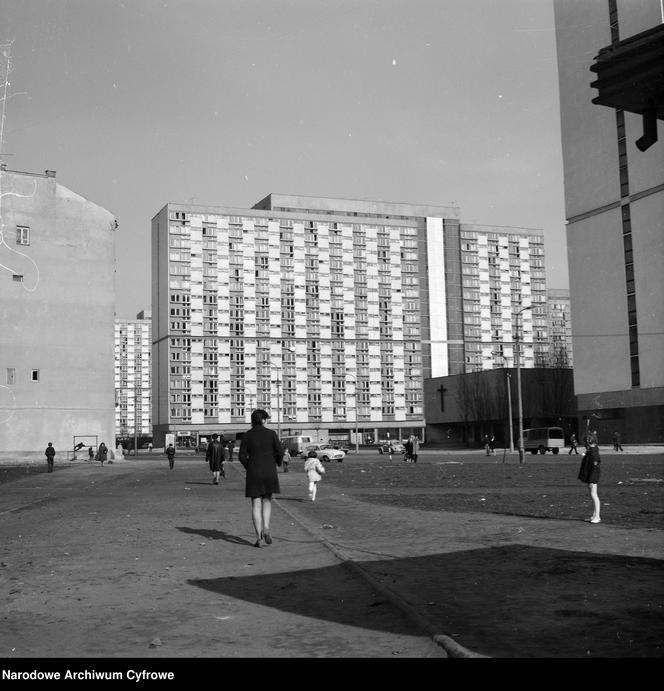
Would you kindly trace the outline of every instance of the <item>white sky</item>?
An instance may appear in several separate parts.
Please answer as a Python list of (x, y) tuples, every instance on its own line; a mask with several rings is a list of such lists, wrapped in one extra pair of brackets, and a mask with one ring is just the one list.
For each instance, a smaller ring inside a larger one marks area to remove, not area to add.
[(131, 318), (150, 305), (150, 220), (167, 201), (249, 207), (271, 192), (417, 203), (460, 205), (462, 222), (544, 229), (549, 288), (568, 286), (555, 41), (552, 0), (177, 0), (0, 0), (0, 43), (12, 41), (11, 98), (7, 101), (3, 156), (8, 168), (36, 173), (53, 168), (60, 183), (115, 213), (120, 224), (117, 234), (117, 317)]

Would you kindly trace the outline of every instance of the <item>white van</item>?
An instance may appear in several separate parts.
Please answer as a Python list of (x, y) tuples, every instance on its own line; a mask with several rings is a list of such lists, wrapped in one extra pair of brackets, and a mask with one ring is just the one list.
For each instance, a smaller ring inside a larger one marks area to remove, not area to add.
[(523, 430), (523, 447), (525, 451), (529, 451), (533, 454), (545, 454), (548, 450), (555, 454), (559, 454), (559, 449), (564, 448), (564, 435), (562, 427), (542, 427), (540, 428), (534, 428)]
[(313, 444), (311, 436), (294, 436), (281, 439), (282, 446), (289, 451), (290, 455), (293, 457), (301, 455), (306, 446)]

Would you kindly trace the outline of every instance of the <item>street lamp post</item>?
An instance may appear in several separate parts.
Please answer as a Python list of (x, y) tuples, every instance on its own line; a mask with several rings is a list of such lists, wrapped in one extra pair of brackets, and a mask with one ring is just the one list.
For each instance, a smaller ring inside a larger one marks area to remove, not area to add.
[(509, 447), (510, 453), (514, 453), (513, 427), (511, 393), (511, 374), (507, 366), (507, 362), (504, 355), (500, 350), (493, 353), (503, 359), (503, 367), (505, 370), (506, 380), (508, 416), (509, 436)]
[(356, 455), (359, 454), (359, 439), (358, 420), (358, 416), (357, 391), (357, 382), (356, 378), (352, 375), (346, 374), (346, 378), (350, 378), (354, 382), (355, 386), (355, 439)]
[(519, 340), (520, 336), (519, 329), (519, 317), (524, 311), (532, 309), (532, 306), (525, 306), (516, 312), (515, 356), (515, 363), (517, 378), (518, 415), (518, 443), (519, 463), (524, 464), (523, 427), (522, 393), (521, 386), (520, 359), (520, 349)]
[[(281, 441), (281, 419), (282, 415), (281, 396), (281, 382), (283, 371), (282, 366), (275, 364), (274, 361), (270, 360), (271, 365), (278, 371), (277, 382), (277, 432), (279, 440)], [(295, 352), (295, 348), (291, 346), (285, 349), (291, 352)]]

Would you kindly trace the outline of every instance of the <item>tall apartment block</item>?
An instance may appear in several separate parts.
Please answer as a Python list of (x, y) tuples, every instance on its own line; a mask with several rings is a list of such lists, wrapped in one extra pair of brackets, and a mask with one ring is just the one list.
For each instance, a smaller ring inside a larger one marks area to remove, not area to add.
[(602, 439), (610, 438), (613, 431), (621, 431), (625, 442), (664, 442), (664, 234), (661, 227), (664, 216), (664, 29), (661, 0), (583, 0), (556, 0), (554, 5), (558, 57), (573, 344), (574, 348), (574, 384), (581, 419), (592, 418)]
[[(544, 274), (542, 236), (536, 231), (460, 225), (458, 208), (271, 194), (250, 209), (167, 204), (152, 219), (153, 301), (153, 407), (155, 443), (159, 444), (166, 433), (242, 432), (248, 428), (250, 411), (257, 406), (271, 411), (271, 425), (292, 432), (316, 432), (320, 438), (341, 432), (399, 436), (424, 430), (423, 378), (462, 372), (477, 365), (491, 369), (495, 351), (507, 340), (505, 356), (510, 357), (513, 306), (546, 297), (530, 265), (535, 259)], [(532, 317), (527, 315), (523, 325), (528, 361), (533, 362)], [(507, 267), (512, 273), (501, 279), (498, 273)], [(465, 333), (466, 319), (474, 329)]]
[(545, 366), (573, 367), (572, 332), (570, 294), (568, 289), (548, 289), (547, 294), (549, 343), (548, 357), (541, 364)]
[(113, 214), (58, 183), (54, 170), (39, 174), (7, 170), (3, 164), (0, 168), (0, 393), (0, 453), (15, 459), (20, 452), (42, 453), (48, 441), (52, 441), (61, 459), (79, 443), (93, 446), (103, 441), (112, 449), (114, 428), (113, 334), (114, 314), (114, 242), (116, 222)]
[[(460, 271), (462, 302), (458, 303), (461, 309), (453, 315), (462, 321), (463, 327), (457, 322), (454, 335), (462, 341), (465, 361), (462, 367), (457, 359), (448, 374), (459, 374), (497, 367), (515, 367), (515, 337), (517, 328), (520, 345), (520, 366), (533, 367), (535, 363), (548, 349), (547, 303), (543, 233), (539, 230), (460, 224)], [(458, 275), (448, 270), (448, 282)], [(451, 243), (450, 253), (456, 252), (456, 245)], [(517, 314), (524, 306), (532, 308)]]
[(152, 435), (151, 400), (151, 350), (152, 346), (151, 331), (151, 311), (145, 310), (138, 313), (135, 320), (115, 319), (115, 370), (116, 416), (115, 432), (117, 436), (134, 435)]

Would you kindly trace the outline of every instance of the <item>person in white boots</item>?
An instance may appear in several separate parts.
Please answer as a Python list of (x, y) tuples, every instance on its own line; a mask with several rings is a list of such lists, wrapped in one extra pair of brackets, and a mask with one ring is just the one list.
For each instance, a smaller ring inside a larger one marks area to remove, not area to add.
[(309, 497), (311, 501), (315, 501), (317, 492), (317, 484), (321, 481), (322, 476), (325, 472), (325, 469), (317, 456), (315, 451), (311, 450), (308, 454), (307, 458), (304, 464), (304, 471), (307, 475), (309, 486), (308, 484)]

